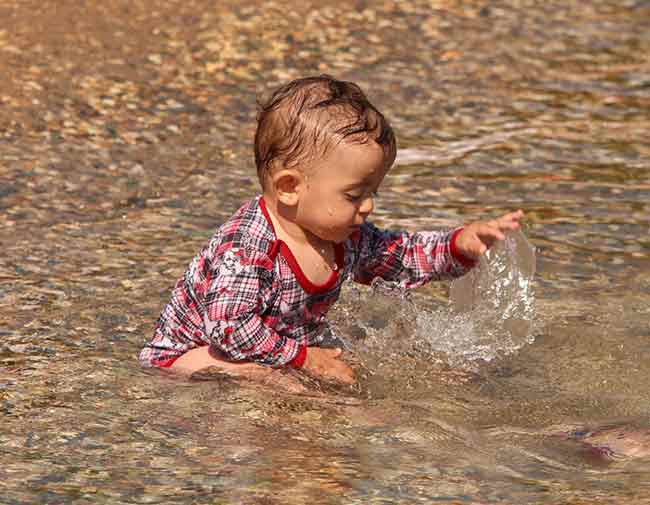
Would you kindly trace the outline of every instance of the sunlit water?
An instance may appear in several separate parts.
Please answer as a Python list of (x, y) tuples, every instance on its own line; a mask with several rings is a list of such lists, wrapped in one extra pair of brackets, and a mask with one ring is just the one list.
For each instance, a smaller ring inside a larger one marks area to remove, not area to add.
[[(246, 2), (205, 5), (198, 1), (150, 10), (90, 2), (75, 15), (66, 40), (55, 38), (47, 9), (3, 8), (11, 22), (0, 28), (3, 68), (21, 68), (2, 92), (2, 102), (13, 115), (2, 118), (0, 160), (1, 245), (0, 266), (0, 503), (639, 503), (650, 502), (650, 458), (644, 457), (595, 458), (579, 440), (561, 434), (622, 424), (641, 429), (650, 425), (650, 64), (650, 5), (640, 0), (589, 2), (391, 2), (310, 7), (298, 3), (291, 12)], [(535, 273), (526, 261), (513, 270), (508, 242), (466, 280), (476, 291), (449, 294), (449, 284), (433, 284), (405, 297), (386, 286), (348, 286), (330, 319), (358, 373), (359, 385), (348, 389), (302, 379), (312, 393), (296, 396), (280, 388), (224, 379), (188, 382), (140, 370), (135, 359), (179, 275), (219, 223), (256, 191), (250, 143), (256, 96), (286, 78), (325, 70), (360, 82), (397, 128), (401, 152), (382, 189), (374, 221), (381, 226), (413, 230), (446, 227), (520, 208), (526, 212), (525, 235), (536, 250)], [(46, 72), (47, 51), (54, 53), (61, 68)]]

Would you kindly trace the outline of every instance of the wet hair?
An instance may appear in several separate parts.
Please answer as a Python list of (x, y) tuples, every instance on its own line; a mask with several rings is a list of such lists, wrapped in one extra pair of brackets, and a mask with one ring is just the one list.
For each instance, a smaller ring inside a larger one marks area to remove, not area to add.
[(359, 86), (351, 82), (337, 80), (329, 75), (321, 75), (298, 79), (281, 86), (264, 103), (260, 103), (255, 138), (255, 159), (259, 180), (264, 188), (266, 177), (276, 164), (288, 167), (299, 166), (325, 157), (331, 149), (343, 141), (363, 144), (372, 141), (382, 147), (387, 168), (394, 162), (396, 151), (396, 144), (394, 132), (386, 119), (369, 101)]

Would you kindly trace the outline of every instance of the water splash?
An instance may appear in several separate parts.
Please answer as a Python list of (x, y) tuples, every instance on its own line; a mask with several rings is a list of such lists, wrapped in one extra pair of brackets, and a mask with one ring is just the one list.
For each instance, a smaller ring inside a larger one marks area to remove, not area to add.
[(418, 311), (416, 320), (418, 337), (426, 340), (433, 349), (445, 353), (453, 363), (481, 360), (490, 361), (499, 356), (509, 354), (534, 340), (535, 306), (533, 279), (535, 272), (535, 250), (521, 231), (508, 232), (505, 241), (496, 244), (479, 260), (479, 264), (466, 275), (452, 282), (450, 291), (451, 307), (443, 312)]
[(466, 275), (452, 283), (450, 293), (451, 303), (445, 306), (425, 307), (416, 301), (399, 284), (378, 280), (373, 283), (369, 292), (362, 292), (351, 281), (345, 285), (345, 302), (332, 320), (334, 333), (347, 349), (355, 349), (373, 362), (397, 358), (401, 355), (416, 355), (429, 361), (446, 363), (455, 367), (472, 368), (478, 360), (489, 361), (515, 351), (534, 340), (535, 306), (533, 279), (535, 271), (535, 251), (521, 231), (507, 233), (506, 240), (495, 245), (479, 260), (479, 264)]

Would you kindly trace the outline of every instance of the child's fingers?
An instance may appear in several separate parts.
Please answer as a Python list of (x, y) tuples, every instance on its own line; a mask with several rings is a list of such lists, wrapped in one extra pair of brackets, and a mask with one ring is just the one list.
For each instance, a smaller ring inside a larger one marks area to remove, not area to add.
[(506, 222), (499, 222), (498, 226), (500, 230), (515, 230), (519, 228), (520, 226), (519, 222), (515, 221), (508, 221)]
[(338, 377), (340, 381), (344, 383), (345, 384), (353, 384), (355, 381), (354, 373), (351, 371), (346, 371), (343, 373)]
[(500, 229), (516, 229), (520, 226), (519, 221), (523, 216), (523, 211), (518, 210), (513, 212), (506, 214), (500, 217), (495, 220)]
[(323, 360), (314, 365), (306, 367), (311, 372), (321, 376), (336, 380), (346, 384), (354, 383), (355, 379), (353, 370), (344, 361), (337, 359), (343, 351), (339, 348), (317, 348)]
[(488, 221), (479, 221), (467, 226), (460, 236), (457, 244), (466, 256), (476, 259), (484, 254), (494, 243), (505, 239), (505, 232), (509, 230), (517, 230), (520, 226), (519, 220), (523, 217), (523, 211), (517, 210)]
[(342, 352), (341, 348), (334, 348), (328, 350), (330, 357), (335, 358), (339, 357), (342, 353)]
[(486, 239), (490, 244), (496, 240), (504, 240), (506, 235), (501, 231), (501, 227), (497, 221), (489, 221), (477, 227), (476, 233), (479, 238), (482, 242), (486, 242)]
[(342, 362), (338, 362), (337, 367), (333, 371), (332, 376), (338, 380), (346, 384), (354, 383), (355, 379), (353, 370), (345, 363), (341, 361)]
[[(346, 384), (351, 384), (355, 381), (354, 377), (354, 373), (350, 367), (344, 362), (339, 360), (335, 360), (331, 365), (331, 367), (328, 373), (329, 376)], [(342, 349), (338, 348), (330, 349), (331, 352), (330, 355), (333, 358), (338, 358), (342, 353)]]
[(495, 231), (491, 235), (498, 240), (502, 240), (506, 237), (503, 232), (507, 230), (517, 230), (520, 226), (519, 220), (523, 217), (523, 211), (519, 210), (504, 215), (486, 223)]

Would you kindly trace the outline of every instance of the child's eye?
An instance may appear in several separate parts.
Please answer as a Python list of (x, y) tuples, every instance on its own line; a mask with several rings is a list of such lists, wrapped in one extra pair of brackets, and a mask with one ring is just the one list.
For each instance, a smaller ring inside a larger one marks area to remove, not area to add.
[(358, 202), (363, 196), (363, 194), (356, 194), (346, 193), (344, 194), (347, 199), (352, 202)]

